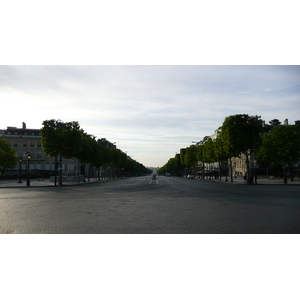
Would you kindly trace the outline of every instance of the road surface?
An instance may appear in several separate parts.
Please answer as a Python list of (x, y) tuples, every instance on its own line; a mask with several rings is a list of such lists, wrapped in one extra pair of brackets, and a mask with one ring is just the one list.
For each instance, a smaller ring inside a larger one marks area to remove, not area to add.
[(188, 179), (176, 177), (146, 176), (122, 179), (76, 186), (54, 187), (7, 188), (0, 190), (0, 233), (5, 234), (13, 233), (18, 234), (26, 233), (77, 234), (95, 233), (110, 234), (159, 234), (190, 234), (255, 233), (300, 233), (300, 186), (231, 185), (217, 182)]

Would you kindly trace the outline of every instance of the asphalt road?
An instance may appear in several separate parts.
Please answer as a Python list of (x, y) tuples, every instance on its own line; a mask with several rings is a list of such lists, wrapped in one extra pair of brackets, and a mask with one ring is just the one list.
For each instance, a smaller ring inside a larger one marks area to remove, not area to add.
[(76, 186), (52, 187), (10, 188), (0, 189), (0, 233), (5, 234), (11, 233), (20, 234), (24, 233), (81, 234), (91, 233), (116, 234), (156, 234), (160, 233), (167, 234), (198, 234), (265, 233), (300, 233), (300, 186), (233, 185), (216, 182), (204, 181), (173, 177), (159, 177), (155, 180), (149, 176), (94, 183)]

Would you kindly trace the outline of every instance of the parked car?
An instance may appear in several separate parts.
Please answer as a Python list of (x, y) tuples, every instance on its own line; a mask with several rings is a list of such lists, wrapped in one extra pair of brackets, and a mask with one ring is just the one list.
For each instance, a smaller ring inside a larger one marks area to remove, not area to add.
[(187, 179), (194, 179), (194, 176), (193, 175), (189, 175), (188, 174)]

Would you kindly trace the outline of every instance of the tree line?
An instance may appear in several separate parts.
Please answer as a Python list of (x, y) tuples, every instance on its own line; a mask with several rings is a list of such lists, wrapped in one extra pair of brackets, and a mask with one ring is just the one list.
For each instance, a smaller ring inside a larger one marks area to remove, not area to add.
[(299, 121), (296, 121), (297, 125), (283, 125), (276, 119), (269, 122), (271, 131), (262, 126), (261, 117), (257, 115), (253, 116), (246, 114), (238, 114), (226, 117), (222, 125), (217, 130), (217, 134), (215, 139), (209, 138), (204, 142), (197, 145), (192, 145), (186, 148), (180, 149), (180, 153), (177, 153), (174, 158), (170, 158), (166, 164), (157, 170), (158, 174), (163, 174), (167, 172), (180, 175), (186, 170), (193, 169), (197, 166), (201, 169), (203, 175), (205, 170), (205, 164), (217, 163), (219, 170), (218, 172), (221, 176), (221, 168), (230, 170), (230, 176), (232, 181), (232, 158), (244, 156), (246, 165), (248, 183), (253, 173), (250, 164), (250, 156), (255, 157), (256, 167), (263, 167), (267, 169), (273, 165), (278, 164), (284, 169), (284, 179), (286, 184), (287, 173), (286, 168), (287, 167), (292, 178), (292, 164), (300, 161), (300, 130)]
[[(62, 166), (62, 159), (77, 159), (80, 165), (87, 165), (100, 169), (100, 167), (107, 166), (120, 170), (122, 174), (131, 175), (151, 174), (153, 172), (143, 165), (127, 156), (127, 154), (116, 148), (108, 148), (105, 143), (100, 140), (97, 141), (95, 136), (88, 134), (82, 129), (77, 121), (65, 122), (53, 119), (43, 121), (40, 132), (42, 136), (41, 144), (45, 154), (55, 159), (55, 170), (58, 165)], [(17, 162), (17, 157), (15, 152), (4, 139), (0, 139), (0, 167), (3, 173), (6, 168), (14, 168)], [(62, 168), (59, 168), (59, 184), (62, 184)]]

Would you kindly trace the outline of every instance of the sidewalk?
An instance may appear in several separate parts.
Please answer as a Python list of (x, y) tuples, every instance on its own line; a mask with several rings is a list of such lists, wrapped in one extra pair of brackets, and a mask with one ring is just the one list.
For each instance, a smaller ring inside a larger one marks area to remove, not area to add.
[[(18, 183), (18, 180), (14, 179), (16, 180), (0, 180), (0, 188), (28, 188), (27, 185), (27, 181), (22, 179), (22, 183)], [(30, 187), (54, 187), (54, 182), (50, 182), (50, 179), (44, 179), (44, 181), (40, 181), (37, 179), (30, 179)], [(80, 183), (76, 182), (63, 182), (63, 186), (69, 186), (82, 184), (86, 184), (100, 182), (105, 181), (107, 180), (102, 180), (100, 181), (96, 178), (90, 178), (89, 182), (87, 178), (85, 183), (81, 181)], [(58, 178), (57, 181), (57, 185), (59, 188), (58, 182)]]
[[(296, 178), (293, 182), (288, 179), (287, 184), (284, 184), (283, 179), (284, 178), (267, 179), (269, 178), (262, 177), (258, 177), (257, 180), (257, 185), (300, 185), (300, 179)], [(241, 177), (233, 178), (233, 182), (231, 182), (231, 178), (227, 176), (227, 180), (229, 181), (225, 181), (226, 179), (226, 177), (222, 177), (222, 178), (221, 182), (219, 179), (215, 180), (210, 180), (208, 181), (220, 182), (228, 184), (247, 184), (243, 181), (245, 180)]]

